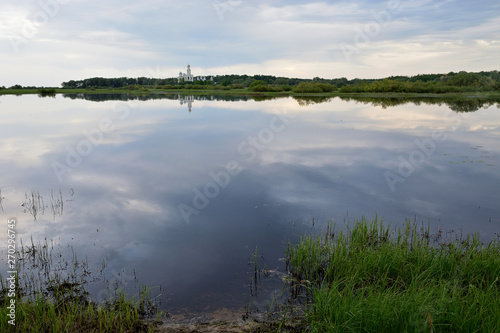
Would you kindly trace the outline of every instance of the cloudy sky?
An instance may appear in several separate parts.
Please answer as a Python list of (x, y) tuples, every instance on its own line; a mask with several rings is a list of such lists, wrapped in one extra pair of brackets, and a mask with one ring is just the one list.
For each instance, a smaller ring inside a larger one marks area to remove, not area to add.
[(394, 75), (415, 75), (421, 73), (446, 73), (450, 71), (475, 71), (500, 69), (500, 2), (496, 0), (337, 1), (268, 0), (135, 0), (43, 0), (35, 1), (1, 0), (0, 12), (0, 86), (22, 85), (59, 86), (61, 82), (97, 76), (106, 77), (174, 77), (190, 63), (194, 75), (243, 74), (266, 74), (280, 76), (307, 78), (319, 77), (376, 78)]

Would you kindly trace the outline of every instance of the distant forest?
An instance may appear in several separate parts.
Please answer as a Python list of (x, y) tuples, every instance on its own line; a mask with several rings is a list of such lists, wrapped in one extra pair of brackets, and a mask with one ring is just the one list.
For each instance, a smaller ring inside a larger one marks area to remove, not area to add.
[(138, 89), (142, 88), (177, 89), (241, 89), (248, 88), (253, 91), (264, 92), (270, 92), (291, 91), (299, 93), (316, 93), (337, 91), (342, 92), (385, 92), (436, 93), (471, 91), (500, 91), (500, 71), (467, 72), (452, 72), (445, 74), (424, 74), (413, 76), (393, 76), (382, 79), (355, 79), (349, 80), (345, 78), (328, 79), (316, 77), (312, 79), (307, 79), (280, 77), (269, 75), (222, 75), (214, 76), (214, 80), (187, 82), (180, 82), (175, 78), (162, 79), (141, 77), (137, 78), (91, 78), (83, 80), (63, 82), (61, 88), (117, 88)]
[[(446, 74), (421, 74), (414, 76), (393, 76), (381, 79), (355, 79), (349, 80), (345, 77), (333, 79), (328, 79), (316, 77), (312, 79), (307, 79), (280, 77), (269, 75), (217, 75), (211, 80), (188, 82), (178, 82), (177, 78), (149, 78), (145, 77), (131, 78), (124, 77), (116, 78), (107, 78), (97, 77), (80, 80), (70, 80), (61, 84), (63, 89), (119, 89), (136, 90), (159, 89), (212, 89), (216, 90), (245, 89), (257, 92), (271, 92), (292, 91), (296, 93), (321, 93), (337, 91), (343, 93), (380, 92), (437, 93), (478, 91), (500, 91), (500, 71), (467, 72), (450, 72)], [(16, 85), (9, 89), (36, 88)]]

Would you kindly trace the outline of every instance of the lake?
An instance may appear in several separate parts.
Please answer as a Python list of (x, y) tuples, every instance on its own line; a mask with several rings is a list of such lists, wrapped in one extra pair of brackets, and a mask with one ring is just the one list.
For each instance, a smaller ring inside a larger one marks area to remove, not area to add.
[[(89, 288), (94, 298), (100, 301), (106, 297), (105, 283), (132, 290), (143, 284), (158, 288), (163, 308), (182, 313), (214, 312), (222, 308), (242, 310), (249, 304), (263, 308), (282, 287), (283, 261), (286, 243), (333, 223), (341, 226), (362, 216), (379, 218), (393, 225), (402, 225), (409, 217), (437, 229), (478, 233), (485, 242), (497, 238), (500, 228), (500, 101), (423, 99), (418, 100), (317, 98), (311, 99), (216, 96), (151, 95), (132, 97), (125, 94), (85, 95), (80, 94), (41, 98), (35, 95), (0, 96), (1, 123), (0, 144), (0, 209), (5, 221), (14, 216), (17, 221), (17, 245), (47, 241), (55, 256), (60, 253), (86, 263), (94, 274)], [(4, 277), (7, 270), (6, 233), (2, 232), (0, 271)], [(267, 275), (255, 281), (254, 258)]]

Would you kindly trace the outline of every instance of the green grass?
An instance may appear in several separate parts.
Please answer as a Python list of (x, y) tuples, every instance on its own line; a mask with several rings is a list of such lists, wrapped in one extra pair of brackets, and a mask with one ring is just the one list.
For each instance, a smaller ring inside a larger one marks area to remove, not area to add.
[[(185, 95), (214, 94), (246, 95), (253, 96), (290, 96), (305, 97), (309, 96), (326, 97), (345, 97), (386, 98), (413, 97), (418, 98), (434, 98), (438, 97), (445, 98), (500, 98), (500, 92), (496, 91), (480, 91), (476, 92), (470, 91), (446, 93), (416, 93), (394, 92), (342, 92), (338, 90), (330, 92), (306, 93), (289, 91), (269, 92), (257, 92), (253, 91), (248, 88), (240, 89), (226, 89), (226, 87), (219, 87), (215, 88), (210, 86), (201, 88), (181, 89), (176, 88), (168, 89), (143, 87), (140, 89), (116, 88), (78, 88), (70, 89), (54, 88), (56, 94), (89, 93), (95, 94), (124, 93), (139, 95), (151, 93), (177, 93)], [(34, 94), (41, 94), (41, 88), (33, 89), (21, 88), (23, 89), (0, 89), (0, 95), (15, 94), (13, 95)]]
[(80, 297), (64, 297), (53, 300), (49, 300), (39, 294), (34, 300), (25, 300), (21, 298), (16, 301), (16, 314), (15, 327), (8, 323), (7, 310), (8, 299), (5, 299), (0, 310), (0, 332), (7, 332), (153, 332), (154, 324), (143, 319), (144, 313), (143, 298), (139, 300), (128, 299), (121, 293), (110, 302), (100, 305), (84, 300)]
[[(46, 240), (42, 243), (35, 244), (31, 238), (31, 244), (26, 245), (21, 242), (19, 250), (16, 254), (18, 261), (15, 277), (15, 293), (11, 290), (4, 277), (0, 276), (0, 332), (153, 332), (158, 320), (164, 314), (158, 311), (158, 304), (151, 296), (150, 288), (144, 287), (133, 297), (126, 296), (125, 292), (116, 287), (112, 292), (108, 286), (108, 299), (103, 303), (97, 303), (91, 300), (86, 289), (89, 280), (94, 280), (98, 275), (89, 271), (89, 265), (84, 261), (80, 261), (72, 249), (72, 260), (68, 261), (59, 253), (54, 252), (53, 243)], [(8, 316), (11, 300), (15, 300), (15, 326), (8, 322), (14, 318)]]
[(441, 232), (431, 236), (428, 228), (418, 227), (415, 222), (407, 222), (406, 227), (392, 229), (376, 220), (369, 222), (363, 218), (350, 227), (337, 231), (332, 225), (320, 236), (304, 236), (298, 245), (289, 244), (287, 248), (287, 263), (290, 273), (295, 279), (292, 288), (305, 290), (307, 301), (305, 320), (312, 332), (500, 332), (500, 245), (497, 240), (486, 244), (481, 243), (476, 235), (444, 240)]

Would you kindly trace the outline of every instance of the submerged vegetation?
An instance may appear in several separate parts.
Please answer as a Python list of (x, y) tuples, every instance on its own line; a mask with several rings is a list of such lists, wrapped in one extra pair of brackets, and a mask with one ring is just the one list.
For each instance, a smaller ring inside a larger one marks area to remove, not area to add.
[(313, 332), (500, 332), (500, 243), (496, 240), (483, 245), (476, 235), (452, 238), (440, 231), (433, 235), (429, 229), (409, 221), (404, 228), (392, 229), (376, 220), (369, 222), (363, 218), (352, 226), (339, 230), (331, 226), (320, 236), (306, 236), (297, 244), (288, 244), (286, 257), (289, 273), (295, 279), (290, 285), (293, 294), (303, 298), (306, 311), (304, 319), (306, 325)]

